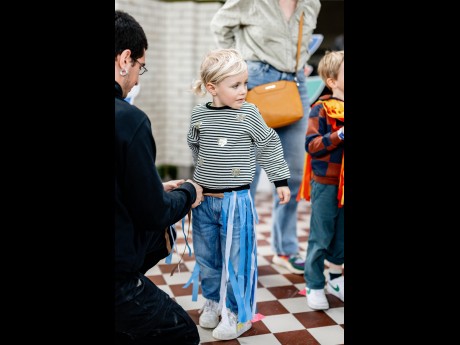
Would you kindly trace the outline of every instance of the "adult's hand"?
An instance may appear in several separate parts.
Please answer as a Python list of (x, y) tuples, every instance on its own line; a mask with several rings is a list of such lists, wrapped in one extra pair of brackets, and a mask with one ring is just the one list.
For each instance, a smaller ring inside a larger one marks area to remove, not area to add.
[(179, 180), (174, 180), (168, 181), (163, 183), (164, 191), (168, 192), (176, 188), (177, 188), (185, 182), (184, 178)]
[(194, 208), (201, 204), (201, 203), (204, 199), (203, 192), (203, 188), (191, 179), (187, 179), (186, 182), (188, 182), (194, 185), (196, 192), (196, 199), (194, 203), (192, 204), (192, 208)]

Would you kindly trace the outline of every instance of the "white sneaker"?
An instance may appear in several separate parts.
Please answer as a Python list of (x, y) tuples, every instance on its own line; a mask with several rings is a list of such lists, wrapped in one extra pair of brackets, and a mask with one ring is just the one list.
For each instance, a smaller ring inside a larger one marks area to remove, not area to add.
[(312, 309), (318, 310), (322, 310), (329, 309), (329, 304), (327, 299), (325, 295), (324, 289), (313, 289), (307, 288), (306, 291), (307, 302), (308, 306)]
[(340, 276), (340, 277), (334, 279), (328, 282), (327, 287), (327, 292), (337, 297), (342, 301), (344, 302), (344, 276)]
[(225, 325), (222, 320), (217, 327), (213, 330), (212, 335), (215, 338), (221, 340), (226, 340), (235, 339), (248, 330), (252, 327), (252, 322), (249, 320), (244, 323), (240, 322), (237, 322), (237, 315), (232, 312), (228, 311), (228, 318), (229, 324), (225, 323)]
[(198, 313), (201, 313), (201, 316), (199, 318), (199, 325), (204, 328), (214, 328), (218, 325), (219, 319), (219, 303), (211, 300), (207, 299), (204, 305), (199, 311)]

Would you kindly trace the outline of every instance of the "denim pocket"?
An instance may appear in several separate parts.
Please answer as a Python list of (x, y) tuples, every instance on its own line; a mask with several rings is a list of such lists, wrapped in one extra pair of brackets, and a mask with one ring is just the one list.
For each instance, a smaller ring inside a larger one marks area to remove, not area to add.
[(265, 69), (266, 63), (264, 63), (257, 61), (247, 61), (248, 71), (250, 77), (256, 77), (262, 75), (266, 69), (266, 67)]
[(247, 61), (248, 69), (248, 89), (250, 89), (258, 85), (265, 83), (266, 76), (265, 78), (265, 76), (267, 68), (267, 64), (257, 61)]

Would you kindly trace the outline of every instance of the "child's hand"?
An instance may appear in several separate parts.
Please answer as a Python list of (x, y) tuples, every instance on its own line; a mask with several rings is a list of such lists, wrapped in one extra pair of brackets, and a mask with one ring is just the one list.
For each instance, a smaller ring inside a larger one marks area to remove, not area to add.
[(184, 183), (186, 181), (183, 179), (179, 180), (173, 180), (166, 182), (163, 183), (164, 191), (168, 192), (178, 187)]
[(337, 131), (338, 135), (341, 140), (344, 140), (344, 126), (342, 127)]
[(277, 193), (280, 200), (279, 204), (285, 204), (289, 202), (291, 194), (288, 186), (282, 186), (276, 188)]

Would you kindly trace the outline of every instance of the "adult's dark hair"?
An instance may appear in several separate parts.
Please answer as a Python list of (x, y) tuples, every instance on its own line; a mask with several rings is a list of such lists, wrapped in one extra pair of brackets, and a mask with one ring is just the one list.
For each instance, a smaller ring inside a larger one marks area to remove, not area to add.
[(148, 50), (148, 42), (144, 31), (140, 24), (129, 14), (120, 10), (115, 10), (115, 58), (125, 50), (130, 48), (131, 52), (131, 56), (134, 60), (144, 56), (144, 49)]

